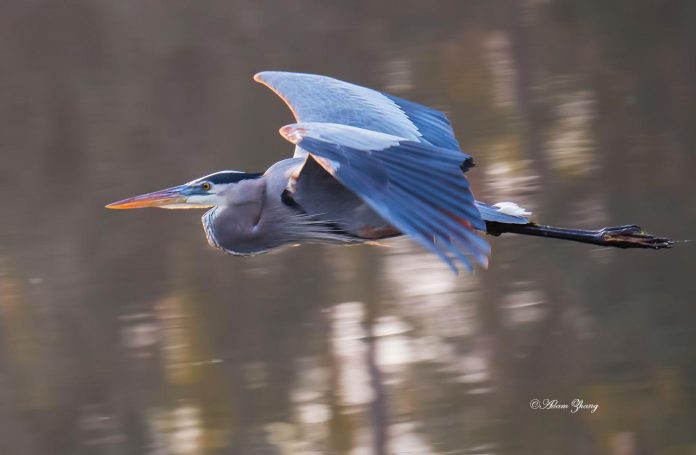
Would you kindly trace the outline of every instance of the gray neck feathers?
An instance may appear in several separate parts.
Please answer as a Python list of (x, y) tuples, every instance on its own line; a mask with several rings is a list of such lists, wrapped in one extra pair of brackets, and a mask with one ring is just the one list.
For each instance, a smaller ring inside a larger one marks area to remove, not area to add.
[(259, 254), (288, 244), (307, 243), (343, 243), (360, 241), (337, 228), (337, 224), (333, 223), (320, 214), (307, 215), (301, 208), (288, 206), (280, 199), (288, 183), (288, 178), (296, 167), (302, 165), (302, 160), (292, 159), (282, 161), (272, 166), (262, 177), (242, 180), (230, 187), (224, 194), (224, 203), (210, 210), (203, 215), (202, 222), (209, 244), (230, 254), (241, 255)]
[(204, 230), (208, 243), (212, 246), (219, 249), (224, 250), (217, 241), (215, 235), (213, 231), (213, 222), (217, 215), (219, 207), (214, 207), (207, 211), (202, 217), (202, 222)]
[(282, 203), (279, 197), (275, 198), (268, 194), (258, 218), (249, 215), (243, 206), (237, 207), (233, 204), (215, 207), (205, 213), (202, 218), (202, 223), (208, 243), (212, 246), (233, 255), (250, 255), (263, 253), (287, 245), (301, 243), (352, 243), (361, 241), (342, 232), (331, 223), (303, 213)]

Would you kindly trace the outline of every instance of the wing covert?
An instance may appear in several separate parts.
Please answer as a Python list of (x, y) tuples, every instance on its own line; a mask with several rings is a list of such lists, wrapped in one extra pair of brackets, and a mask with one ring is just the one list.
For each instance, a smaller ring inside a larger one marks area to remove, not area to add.
[(304, 122), (283, 127), (280, 131), (284, 137), (311, 154), (314, 159), (341, 183), (360, 197), (386, 220), (436, 254), (456, 272), (453, 256), (468, 269), (472, 269), (468, 254), (485, 267), (490, 249), (488, 243), (473, 230), (485, 230), (485, 224), (477, 208), (467, 180), (462, 174), (461, 163), (470, 158), (458, 151), (444, 149), (405, 138), (345, 125)]

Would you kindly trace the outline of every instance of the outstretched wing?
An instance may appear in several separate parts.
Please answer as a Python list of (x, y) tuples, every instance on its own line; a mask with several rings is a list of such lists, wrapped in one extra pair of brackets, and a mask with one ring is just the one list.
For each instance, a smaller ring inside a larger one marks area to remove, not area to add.
[(476, 205), (467, 180), (462, 174), (462, 162), (472, 159), (460, 152), (397, 136), (341, 124), (303, 122), (282, 127), (280, 133), (287, 139), (308, 152), (325, 169), (346, 187), (358, 195), (373, 209), (402, 232), (412, 236), (424, 246), (438, 255), (456, 272), (453, 256), (471, 270), (468, 254), (485, 267), (490, 249), (488, 243), (473, 231), (486, 229)]
[[(449, 121), (443, 113), (422, 105), (371, 89), (324, 76), (309, 74), (269, 71), (255, 74), (254, 79), (270, 88), (283, 99), (293, 113), (297, 122), (315, 122), (340, 124), (393, 135), (413, 141), (453, 150), (461, 150), (455, 138)], [(296, 156), (305, 154), (300, 150), (296, 150)]]

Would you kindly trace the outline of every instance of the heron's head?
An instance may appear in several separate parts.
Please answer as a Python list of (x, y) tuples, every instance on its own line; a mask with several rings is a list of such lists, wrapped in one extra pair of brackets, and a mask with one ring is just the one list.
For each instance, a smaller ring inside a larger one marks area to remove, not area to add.
[(258, 173), (246, 173), (238, 171), (221, 171), (194, 180), (185, 184), (129, 198), (109, 204), (105, 207), (112, 209), (129, 209), (149, 207), (156, 207), (168, 209), (179, 209), (208, 208), (223, 204), (222, 194), (225, 190), (243, 180), (259, 178), (262, 174)]

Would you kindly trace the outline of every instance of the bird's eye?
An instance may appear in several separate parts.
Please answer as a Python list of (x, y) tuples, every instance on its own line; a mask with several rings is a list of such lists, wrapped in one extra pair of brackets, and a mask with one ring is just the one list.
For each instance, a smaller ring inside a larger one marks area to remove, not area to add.
[(201, 185), (201, 189), (205, 190), (203, 191), (208, 191), (212, 188), (212, 184), (208, 182), (203, 182)]

